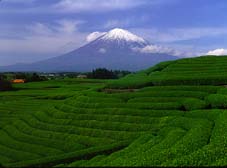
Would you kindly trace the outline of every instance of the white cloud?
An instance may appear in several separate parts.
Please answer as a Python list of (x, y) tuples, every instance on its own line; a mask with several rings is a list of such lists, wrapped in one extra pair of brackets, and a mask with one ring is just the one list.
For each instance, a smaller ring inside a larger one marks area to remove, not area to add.
[(26, 26), (25, 26), (27, 30), (31, 33), (39, 35), (48, 35), (52, 34), (53, 29), (52, 31), (51, 28), (49, 26), (39, 22), (36, 22), (30, 25)]
[(153, 53), (164, 54), (168, 54), (178, 56), (180, 56), (181, 53), (177, 51), (174, 51), (176, 50), (170, 48), (157, 45), (148, 45), (143, 48), (135, 48), (132, 50), (138, 51), (142, 53)]
[(9, 4), (21, 3), (26, 4), (26, 8), (20, 8), (13, 6), (7, 9), (2, 9), (1, 8), (0, 13), (30, 13), (28, 14), (35, 13), (77, 13), (81, 12), (92, 13), (103, 12), (107, 12), (115, 10), (125, 10), (134, 8), (147, 5), (151, 5), (155, 6), (160, 5), (165, 5), (168, 3), (174, 3), (179, 0), (167, 0), (169, 1), (163, 0), (58, 0), (49, 2), (48, 4), (38, 5), (30, 6), (36, 3), (32, 3), (34, 2), (38, 2), (38, 0), (2, 0), (2, 2), (11, 5)]
[(56, 22), (61, 26), (58, 27), (58, 31), (69, 34), (74, 33), (76, 30), (77, 32), (77, 29), (79, 25), (84, 23), (84, 21), (78, 20), (74, 20), (62, 19), (64, 20), (60, 20)]
[(34, 22), (33, 24), (25, 26), (25, 27), (28, 32), (27, 33), (31, 32), (30, 33), (30, 35), (34, 36), (35, 35), (51, 36), (62, 35), (68, 35), (73, 34), (77, 32), (78, 32), (78, 28), (82, 23), (83, 25), (84, 21), (78, 20), (60, 19), (62, 20), (59, 20), (55, 21), (55, 24), (46, 24), (38, 22)]
[[(37, 60), (37, 55), (41, 55), (38, 57), (42, 57), (42, 55), (46, 55), (57, 56), (64, 53), (68, 52), (77, 48), (84, 44), (87, 33), (83, 33), (77, 30), (80, 25), (81, 21), (76, 21), (62, 19), (57, 21), (53, 24), (47, 24), (36, 22), (30, 25), (23, 26), (23, 30), (17, 30), (17, 34), (21, 35), (21, 37), (12, 38), (12, 37), (6, 38), (8, 37), (0, 38), (0, 53), (8, 53), (9, 56), (11, 52), (12, 53), (16, 53), (19, 55), (30, 55), (30, 57), (33, 57), (33, 60)], [(11, 30), (14, 33), (16, 33), (14, 29)], [(9, 30), (8, 30), (7, 34), (10, 34), (10, 30)], [(11, 54), (13, 59), (15, 54)], [(22, 62), (25, 60), (19, 60)]]
[(172, 48), (159, 45), (148, 45), (142, 48), (133, 48), (134, 51), (143, 53), (158, 54), (166, 54), (179, 57), (193, 57), (198, 56), (203, 54), (196, 52), (191, 52), (180, 50), (174, 49)]
[(223, 55), (227, 55), (227, 49), (219, 48), (221, 49), (210, 50), (212, 51), (207, 52), (207, 55), (215, 55), (219, 56)]
[(132, 0), (62, 0), (53, 6), (55, 9), (59, 9), (64, 12), (71, 12), (75, 13), (83, 11), (96, 12), (100, 12), (114, 10), (120, 10), (133, 8), (144, 4), (149, 3), (149, 1), (145, 0), (136, 0), (138, 1)]
[(89, 42), (93, 41), (105, 34), (107, 33), (105, 32), (94, 32), (90, 34), (86, 37), (86, 41)]
[(181, 41), (188, 40), (198, 39), (206, 37), (213, 37), (223, 35), (227, 35), (227, 28), (225, 27), (220, 28), (212, 27), (197, 27), (195, 28), (191, 27), (187, 28), (176, 28), (160, 29), (154, 28), (146, 29), (140, 28), (142, 29), (132, 29), (133, 32), (134, 30), (138, 34), (142, 36), (147, 37), (150, 41), (155, 42), (165, 42), (165, 43)]
[(100, 53), (105, 54), (106, 53), (106, 49), (104, 48), (100, 48), (99, 51)]
[(173, 50), (169, 48), (155, 45), (149, 45), (147, 46), (146, 46), (140, 50), (142, 53), (169, 53), (173, 52)]

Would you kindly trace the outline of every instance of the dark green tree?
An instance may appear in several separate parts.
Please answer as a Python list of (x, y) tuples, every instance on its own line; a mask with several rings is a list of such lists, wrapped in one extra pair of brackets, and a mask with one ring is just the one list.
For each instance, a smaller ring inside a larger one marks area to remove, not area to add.
[(37, 81), (41, 81), (40, 77), (37, 73), (33, 73), (31, 77), (31, 81), (35, 81), (33, 82)]
[(0, 74), (0, 80), (6, 80), (7, 78), (7, 76), (3, 74)]
[(4, 78), (3, 80), (1, 76), (0, 83), (0, 91), (6, 91), (14, 89), (12, 88), (12, 84), (8, 81), (7, 82)]
[(98, 79), (117, 79), (117, 75), (111, 70), (109, 70), (105, 68), (100, 68), (93, 70), (88, 76), (89, 78)]
[(15, 79), (27, 79), (28, 78), (28, 74), (22, 73), (18, 73), (16, 74), (15, 75)]

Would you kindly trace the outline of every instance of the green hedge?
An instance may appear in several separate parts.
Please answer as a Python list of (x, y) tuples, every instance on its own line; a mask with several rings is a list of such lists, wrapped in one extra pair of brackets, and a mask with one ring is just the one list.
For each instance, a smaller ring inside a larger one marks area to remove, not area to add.
[(86, 149), (60, 155), (46, 157), (46, 158), (35, 159), (23, 161), (21, 161), (14, 163), (3, 163), (3, 166), (8, 167), (27, 167), (25, 166), (34, 167), (52, 167), (61, 163), (70, 163), (76, 160), (89, 159), (93, 158), (95, 156), (102, 154), (109, 154), (119, 150), (126, 147), (129, 143), (128, 141), (124, 141), (122, 142), (121, 142), (109, 145), (104, 145)]
[(201, 109), (205, 109), (207, 105), (205, 101), (199, 99), (193, 98), (187, 98), (189, 99), (184, 99), (186, 100), (182, 101), (183, 108), (188, 111)]
[(211, 105), (212, 108), (219, 108), (223, 109), (227, 108), (227, 97), (226, 95), (216, 94), (212, 94), (208, 96), (205, 98), (205, 101), (210, 105)]

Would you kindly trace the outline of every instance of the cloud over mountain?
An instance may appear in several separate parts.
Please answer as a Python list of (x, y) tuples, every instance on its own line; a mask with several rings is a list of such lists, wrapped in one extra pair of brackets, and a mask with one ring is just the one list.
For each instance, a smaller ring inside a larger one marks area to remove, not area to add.
[(219, 49), (212, 50), (207, 53), (207, 55), (215, 55), (219, 56), (223, 55), (227, 55), (227, 49), (221, 48)]
[(105, 32), (100, 32), (96, 31), (96, 32), (91, 33), (86, 37), (86, 41), (89, 42), (90, 42), (100, 37), (105, 34), (107, 33)]

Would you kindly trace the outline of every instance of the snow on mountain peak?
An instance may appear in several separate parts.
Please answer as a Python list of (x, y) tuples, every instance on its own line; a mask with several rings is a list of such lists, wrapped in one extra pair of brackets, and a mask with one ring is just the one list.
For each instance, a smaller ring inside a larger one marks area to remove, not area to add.
[(106, 40), (124, 40), (129, 42), (133, 42), (146, 43), (146, 41), (142, 38), (137, 36), (126, 30), (118, 28), (114, 28), (116, 29), (113, 29), (104, 35), (101, 39)]

